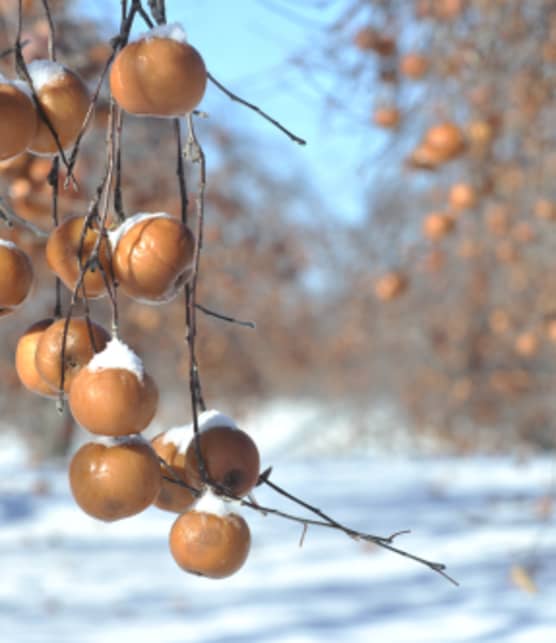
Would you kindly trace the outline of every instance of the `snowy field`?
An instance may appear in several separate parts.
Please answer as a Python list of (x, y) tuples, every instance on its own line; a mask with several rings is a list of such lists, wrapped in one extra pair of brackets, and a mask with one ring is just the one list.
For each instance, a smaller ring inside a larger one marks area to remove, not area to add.
[[(313, 502), (346, 525), (384, 535), (408, 527), (414, 531), (396, 542), (414, 553), (446, 563), (451, 574), (462, 584), (458, 589), (429, 570), (403, 558), (351, 540), (332, 530), (310, 528), (300, 548), (301, 526), (243, 511), (252, 529), (253, 549), (244, 569), (228, 580), (214, 581), (185, 574), (173, 563), (167, 548), (167, 536), (173, 517), (154, 508), (132, 519), (112, 524), (99, 523), (79, 512), (69, 493), (63, 462), (36, 469), (26, 466), (23, 452), (2, 442), (0, 465), (0, 642), (5, 643), (178, 643), (189, 641), (238, 643), (251, 642), (397, 642), (506, 641), (514, 643), (556, 642), (556, 518), (553, 512), (556, 466), (553, 460), (537, 458), (520, 463), (507, 459), (390, 459), (383, 457), (275, 460), (274, 481)], [(258, 493), (258, 502), (284, 507), (269, 489)]]

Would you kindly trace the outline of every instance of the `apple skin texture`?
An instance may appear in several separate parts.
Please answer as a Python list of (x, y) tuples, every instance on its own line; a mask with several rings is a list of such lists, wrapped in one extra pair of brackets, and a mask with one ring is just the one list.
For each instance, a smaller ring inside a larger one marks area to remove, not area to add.
[(16, 246), (0, 243), (0, 317), (11, 313), (24, 302), (30, 293), (34, 277), (34, 272), (32, 264), (27, 254)]
[(54, 322), (54, 318), (48, 318), (36, 322), (26, 329), (22, 336), (19, 339), (16, 347), (15, 360), (15, 366), (19, 379), (28, 390), (44, 397), (54, 399), (58, 397), (56, 389), (47, 383), (40, 375), (36, 368), (35, 361), (37, 346), (44, 331)]
[[(79, 255), (83, 226), (86, 218), (82, 216), (72, 216), (67, 218), (53, 230), (48, 239), (46, 247), (46, 259), (49, 267), (62, 281), (69, 290), (73, 291), (81, 273)], [(83, 289), (88, 298), (97, 298), (106, 294), (106, 286), (102, 271), (98, 268), (92, 272), (89, 268), (85, 274), (83, 283), (78, 292), (79, 296), (83, 296)], [(83, 264), (88, 260), (98, 239), (98, 231), (93, 228), (88, 228), (83, 238), (82, 259)], [(110, 280), (111, 275), (110, 260), (106, 240), (102, 238), (99, 249), (99, 259), (106, 279)]]
[(38, 120), (35, 107), (30, 97), (12, 83), (0, 82), (0, 160), (6, 160), (23, 153), (27, 148), (31, 141), (38, 124)]
[[(171, 474), (161, 463), (161, 470), (162, 474), (170, 477), (174, 475), (191, 486), (194, 486), (191, 480), (185, 465), (185, 453), (180, 453), (176, 444), (164, 441), (164, 432), (152, 439), (151, 444), (156, 453), (171, 467)], [(161, 509), (177, 513), (181, 513), (190, 508), (195, 500), (193, 494), (187, 489), (175, 483), (163, 479), (160, 492), (154, 504)]]
[[(210, 479), (224, 487), (235, 496), (242, 496), (248, 493), (257, 483), (260, 470), (260, 458), (258, 450), (254, 442), (247, 433), (239, 429), (226, 426), (217, 426), (201, 431), (200, 436), (201, 453)], [(199, 472), (194, 437), (187, 448), (185, 459), (185, 465), (188, 471), (192, 486), (199, 489), (203, 485)]]
[(179, 566), (186, 571), (199, 575), (217, 579), (230, 576), (242, 567), (246, 560), (250, 549), (251, 538), (249, 528), (246, 522), (241, 516), (232, 513), (222, 516), (210, 513), (191, 510), (178, 517), (171, 528), (169, 542), (172, 555)]
[[(38, 99), (50, 122), (58, 136), (62, 149), (66, 149), (73, 145), (83, 125), (90, 103), (89, 93), (85, 85), (78, 75), (66, 68), (63, 74), (56, 77), (50, 82), (45, 83), (37, 92)], [(34, 135), (28, 147), (29, 151), (36, 154), (49, 155), (58, 153), (58, 148), (55, 140), (50, 130), (45, 122), (39, 117)]]
[(69, 393), (69, 404), (73, 416), (78, 423), (91, 433), (110, 436), (123, 436), (141, 432), (147, 427), (156, 413), (158, 401), (158, 390), (152, 378), (145, 372), (141, 381), (132, 371), (120, 368), (109, 368), (93, 371), (85, 367), (76, 376)]
[(197, 107), (204, 95), (207, 81), (207, 74), (204, 62), (197, 50), (190, 45), (167, 38), (146, 38), (127, 44), (115, 58), (110, 71), (110, 86), (113, 97), (124, 110), (131, 114), (162, 117), (178, 117), (190, 112)]
[[(64, 393), (68, 393), (77, 374), (91, 359), (96, 352), (103, 350), (110, 339), (108, 331), (98, 324), (91, 322), (91, 326), (94, 343), (94, 347), (91, 341), (88, 325), (86, 319), (74, 317), (70, 321), (66, 341), (64, 371)], [(60, 363), (65, 319), (61, 319), (56, 321), (44, 331), (37, 345), (35, 364), (40, 375), (43, 379), (57, 390), (59, 390), (61, 375)]]
[(155, 453), (148, 443), (130, 440), (113, 446), (88, 442), (78, 450), (71, 461), (69, 471), (70, 486), (74, 498), (83, 511), (97, 519), (105, 521), (113, 521), (139, 513), (152, 504), (159, 492), (161, 480), (160, 467)]
[(189, 228), (176, 219), (168, 216), (150, 216), (138, 221), (127, 230), (118, 241), (113, 253), (113, 267), (115, 277), (123, 291), (132, 298), (147, 303), (161, 303), (171, 300), (191, 276), (195, 243), (193, 235)]

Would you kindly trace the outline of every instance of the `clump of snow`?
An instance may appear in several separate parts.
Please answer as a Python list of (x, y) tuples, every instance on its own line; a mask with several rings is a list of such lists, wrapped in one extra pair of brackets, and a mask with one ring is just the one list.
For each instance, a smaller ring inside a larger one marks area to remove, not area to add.
[(163, 433), (162, 444), (172, 444), (176, 446), (178, 453), (185, 453), (189, 444), (192, 434), (192, 424), (172, 428)]
[(23, 93), (25, 93), (31, 100), (32, 94), (30, 87), (24, 82), (20, 80), (14, 80), (7, 78), (4, 74), (0, 73), (0, 84), (12, 85), (13, 86)]
[[(178, 453), (185, 453), (194, 433), (193, 422), (182, 426), (171, 428), (163, 434), (162, 442), (166, 444), (170, 443), (176, 445)], [(234, 420), (230, 417), (214, 409), (201, 412), (198, 416), (198, 427), (201, 432), (213, 427), (222, 426), (228, 426), (235, 429), (239, 428)]]
[(31, 89), (28, 84), (20, 80), (9, 80), (11, 81), (7, 81), (14, 86), (20, 91), (26, 95), (31, 101), (32, 99), (32, 93)]
[(139, 38), (140, 40), (145, 39), (152, 39), (156, 38), (165, 39), (171, 39), (180, 43), (187, 43), (187, 38), (186, 33), (182, 25), (177, 22), (174, 22), (162, 25), (159, 25), (144, 33)]
[(12, 249), (17, 249), (18, 247), (13, 241), (5, 239), (0, 238), (0, 246), (6, 247)]
[(141, 359), (125, 344), (117, 338), (113, 338), (102, 351), (94, 355), (87, 365), (88, 370), (94, 372), (106, 369), (124, 369), (130, 371), (135, 374), (138, 380), (143, 381), (144, 369)]
[(237, 513), (237, 511), (232, 511), (238, 503), (233, 501), (225, 500), (220, 496), (217, 495), (208, 487), (201, 497), (197, 499), (192, 508), (194, 511), (213, 514), (222, 517), (229, 515), (231, 513)]
[(214, 409), (206, 410), (199, 414), (198, 419), (198, 425), (200, 430), (202, 431), (219, 426), (227, 426), (235, 429), (239, 428), (235, 421), (231, 417), (220, 412)]
[(142, 435), (138, 434), (130, 434), (132, 435), (118, 436), (96, 436), (95, 442), (103, 445), (107, 447), (123, 446), (129, 444), (146, 444), (150, 446), (150, 442), (143, 437)]
[(137, 213), (129, 217), (116, 228), (113, 230), (106, 232), (112, 249), (114, 251), (122, 236), (126, 234), (135, 224), (150, 218), (159, 218), (176, 219), (169, 214), (164, 212), (156, 212), (154, 213)]
[(67, 73), (67, 69), (61, 64), (48, 60), (34, 60), (28, 66), (28, 70), (35, 90), (38, 91), (45, 86), (59, 81)]
[(10, 85), (15, 87), (30, 97), (32, 96), (32, 92), (26, 83), (20, 80), (16, 79), (11, 79), (5, 76), (4, 74), (0, 73), (0, 84)]

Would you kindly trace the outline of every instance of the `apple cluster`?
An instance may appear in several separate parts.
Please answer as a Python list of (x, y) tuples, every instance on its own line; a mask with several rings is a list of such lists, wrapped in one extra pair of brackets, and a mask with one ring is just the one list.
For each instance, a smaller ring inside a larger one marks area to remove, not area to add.
[[(179, 566), (190, 572), (214, 578), (229, 576), (243, 565), (250, 548), (250, 533), (246, 521), (232, 508), (259, 480), (260, 460), (256, 444), (232, 419), (214, 411), (200, 413), (195, 437), (191, 426), (166, 431), (149, 442), (142, 435), (157, 411), (159, 393), (155, 382), (145, 369), (141, 358), (116, 335), (87, 317), (43, 318), (27, 328), (18, 341), (15, 358), (16, 372), (28, 391), (53, 399), (66, 398), (75, 421), (97, 440), (84, 444), (75, 454), (69, 466), (70, 488), (79, 507), (98, 520), (113, 521), (134, 515), (152, 505), (179, 514), (170, 532), (170, 550)], [(172, 300), (193, 275), (197, 240), (187, 225), (165, 212), (138, 213), (116, 224), (97, 216), (76, 214), (66, 218), (50, 232), (45, 249), (46, 265), (76, 298), (93, 299), (107, 295), (117, 285), (126, 296), (146, 304), (159, 305)], [(133, 115), (172, 118), (191, 112), (203, 98), (208, 74), (200, 54), (187, 43), (180, 25), (163, 25), (120, 49), (110, 68), (110, 90), (115, 101), (125, 111)], [(8, 159), (26, 151), (51, 157), (75, 144), (89, 112), (90, 100), (86, 87), (74, 72), (53, 61), (35, 61), (28, 66), (32, 85), (0, 78), (0, 159)], [(0, 240), (0, 316), (14, 312), (27, 299), (33, 284), (33, 267), (28, 256), (13, 243)]]

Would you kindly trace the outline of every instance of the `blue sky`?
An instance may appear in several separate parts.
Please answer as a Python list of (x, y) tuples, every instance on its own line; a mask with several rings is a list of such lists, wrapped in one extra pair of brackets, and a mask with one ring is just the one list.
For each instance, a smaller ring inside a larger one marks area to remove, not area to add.
[[(309, 143), (305, 148), (289, 142), (283, 135), (253, 113), (231, 102), (211, 85), (201, 107), (207, 111), (225, 115), (227, 125), (233, 127), (237, 124), (261, 137), (261, 144), (282, 145), (287, 147), (287, 156), (293, 164), (300, 163), (318, 191), (327, 193), (326, 200), (332, 207), (332, 215), (344, 221), (356, 220), (360, 216), (364, 186), (354, 175), (361, 150), (361, 127), (350, 127), (331, 118), (324, 106), (324, 99), (303, 80), (303, 75), (287, 61), (291, 56), (316, 42), (322, 37), (323, 27), (345, 3), (335, 1), (327, 10), (312, 8), (317, 2), (296, 3), (285, 0), (207, 0), (199, 1), (167, 0), (168, 22), (177, 21), (183, 25), (190, 41), (201, 52), (210, 71), (218, 80), (243, 97), (257, 104)], [(118, 0), (106, 0), (102, 3), (79, 2), (80, 9), (106, 22), (112, 14), (116, 25), (120, 4)]]

